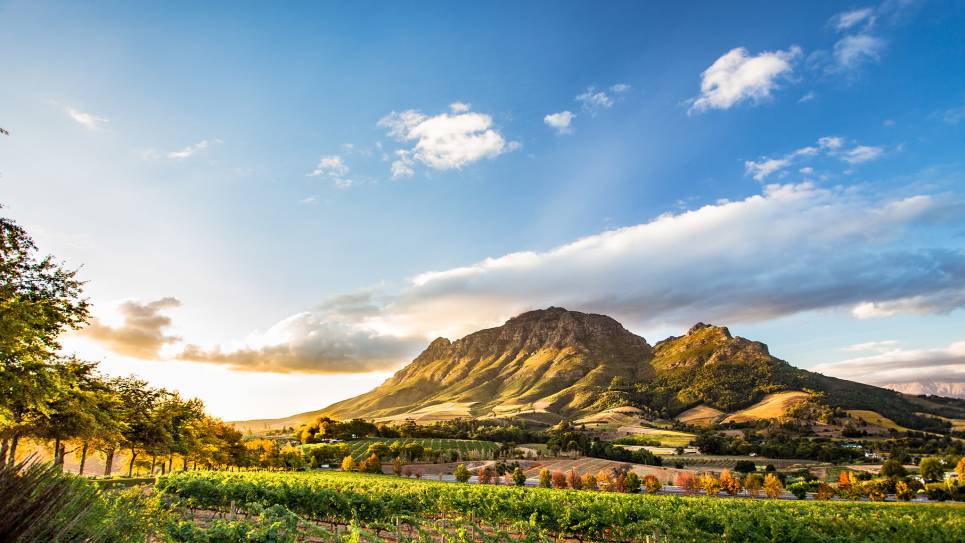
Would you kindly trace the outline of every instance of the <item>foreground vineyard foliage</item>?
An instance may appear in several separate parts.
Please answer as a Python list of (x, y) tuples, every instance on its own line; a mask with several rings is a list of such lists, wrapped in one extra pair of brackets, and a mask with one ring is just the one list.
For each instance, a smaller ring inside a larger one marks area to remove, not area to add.
[(464, 485), (340, 472), (270, 473), (185, 472), (161, 478), (156, 485), (163, 495), (178, 499), (191, 508), (227, 511), (234, 504), (282, 505), (305, 519), (338, 523), (357, 523), (364, 526), (389, 525), (394, 518), (436, 518), (446, 515), (454, 519), (474, 518), (477, 522), (495, 528), (510, 528), (549, 538), (573, 537), (581, 540), (642, 541), (655, 537), (662, 541), (853, 541), (952, 542), (965, 540), (965, 508), (956, 505), (819, 502), (797, 502), (619, 494), (481, 485)]

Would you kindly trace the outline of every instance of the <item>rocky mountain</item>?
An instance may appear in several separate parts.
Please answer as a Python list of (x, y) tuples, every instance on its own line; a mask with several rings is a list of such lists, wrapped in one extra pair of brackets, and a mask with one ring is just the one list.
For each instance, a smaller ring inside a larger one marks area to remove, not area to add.
[[(936, 420), (922, 413), (965, 419), (965, 401), (918, 397), (886, 389), (825, 376), (799, 369), (771, 355), (765, 344), (730, 335), (728, 328), (697, 323), (685, 336), (668, 338), (652, 346), (610, 317), (553, 307), (520, 314), (501, 326), (472, 333), (455, 341), (438, 337), (416, 359), (372, 391), (313, 412), (282, 419), (292, 425), (323, 415), (341, 419), (358, 417), (385, 421), (412, 418), (422, 422), (459, 417), (500, 417), (519, 416), (548, 422), (591, 414), (613, 407), (634, 406), (656, 417), (669, 418), (698, 405), (729, 412), (751, 405), (770, 393), (795, 390), (819, 392), (821, 401), (838, 408), (874, 410), (907, 427), (926, 428)], [(254, 428), (269, 421), (248, 421), (243, 425)]]

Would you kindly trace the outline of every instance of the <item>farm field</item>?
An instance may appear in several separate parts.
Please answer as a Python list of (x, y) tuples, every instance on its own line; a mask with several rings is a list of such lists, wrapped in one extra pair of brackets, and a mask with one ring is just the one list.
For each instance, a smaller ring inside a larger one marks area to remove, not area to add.
[(728, 415), (723, 421), (725, 423), (734, 422), (732, 423), (750, 422), (763, 419), (770, 419), (779, 417), (790, 407), (806, 400), (811, 396), (808, 393), (799, 391), (784, 392), (769, 394), (756, 404)]
[(847, 413), (852, 417), (863, 421), (869, 424), (891, 430), (902, 431), (909, 431), (909, 429), (900, 425), (888, 418), (874, 411), (866, 410), (847, 410)]
[(694, 434), (665, 429), (645, 427), (640, 429), (638, 432), (628, 436), (624, 436), (613, 440), (615, 444), (638, 445), (646, 445), (650, 441), (659, 441), (660, 446), (665, 447), (684, 447), (690, 444), (694, 438)]
[(426, 448), (443, 451), (457, 451), (462, 459), (471, 452), (479, 452), (482, 456), (491, 455), (493, 451), (498, 450), (498, 444), (490, 441), (432, 438), (368, 438), (346, 442), (350, 449), (350, 454), (357, 461), (363, 459), (369, 446), (374, 443), (380, 442), (390, 445), (395, 442), (403, 445), (414, 443), (421, 445)]
[(702, 426), (710, 425), (726, 414), (725, 413), (712, 407), (704, 405), (698, 405), (679, 414), (676, 418), (682, 422), (693, 425)]
[(660, 541), (864, 541), (949, 542), (965, 540), (965, 506), (949, 504), (908, 504), (729, 499), (610, 493), (484, 485), (468, 485), (339, 472), (227, 472), (209, 471), (180, 473), (160, 478), (155, 486), (161, 495), (183, 500), (193, 508), (227, 512), (233, 505), (253, 501), (285, 507), (306, 519), (331, 523), (355, 521), (363, 525), (390, 526), (393, 518), (443, 518), (453, 522), (471, 517), (484, 526), (525, 530), (533, 541), (567, 538), (595, 541), (644, 541), (654, 538)]

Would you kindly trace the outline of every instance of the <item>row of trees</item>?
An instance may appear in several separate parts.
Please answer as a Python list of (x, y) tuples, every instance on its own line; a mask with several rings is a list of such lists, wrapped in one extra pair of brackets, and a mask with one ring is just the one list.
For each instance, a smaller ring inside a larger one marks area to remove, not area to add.
[(105, 455), (105, 475), (111, 472), (115, 456), (121, 451), (129, 457), (128, 473), (132, 472), (138, 457), (151, 457), (152, 471), (159, 462), (164, 470), (171, 470), (175, 455), (182, 458), (184, 467), (189, 461), (209, 465), (225, 465), (242, 449), (241, 434), (219, 421), (206, 416), (200, 400), (187, 400), (172, 392), (151, 387), (137, 378), (106, 378), (97, 372), (96, 364), (60, 355), (59, 337), (65, 332), (81, 328), (89, 319), (89, 303), (83, 296), (83, 283), (76, 277), (76, 270), (68, 270), (50, 256), (40, 256), (34, 242), (25, 230), (13, 221), (0, 217), (0, 460), (14, 464), (24, 439), (42, 443), (52, 450), (54, 465), (63, 466), (66, 453), (76, 452), (80, 459), (79, 471), (83, 472), (90, 453), (95, 451)]

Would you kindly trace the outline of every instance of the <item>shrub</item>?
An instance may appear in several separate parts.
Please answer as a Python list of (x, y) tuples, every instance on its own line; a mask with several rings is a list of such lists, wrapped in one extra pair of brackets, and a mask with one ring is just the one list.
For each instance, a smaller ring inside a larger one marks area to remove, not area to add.
[[(636, 493), (640, 491), (641, 485), (641, 481), (639, 477), (636, 473), (632, 471), (628, 471), (626, 475), (626, 479), (625, 483), (626, 487), (626, 492), (631, 493)], [(657, 479), (654, 477), (655, 481)]]
[(459, 464), (454, 472), (454, 476), (456, 480), (461, 483), (467, 483), (471, 475), (467, 468), (466, 468), (464, 464)]
[(943, 483), (929, 483), (925, 485), (925, 493), (929, 500), (940, 501), (946, 501), (949, 497), (947, 486)]
[(399, 477), (402, 473), (404, 465), (400, 456), (396, 456), (393, 462), (393, 473)]
[(524, 473), (520, 468), (521, 467), (516, 467), (513, 471), (511, 477), (516, 486), (524, 486), (526, 481), (526, 477)]
[(756, 471), (756, 466), (754, 462), (749, 460), (740, 460), (735, 463), (734, 470), (741, 473), (752, 473)]
[(787, 489), (789, 491), (798, 499), (801, 500), (806, 498), (807, 493), (810, 489), (810, 485), (803, 481), (799, 481), (789, 485)]
[(674, 480), (674, 485), (682, 489), (687, 493), (693, 493), (698, 487), (696, 478), (691, 472), (682, 471), (677, 473)]
[(597, 481), (595, 476), (591, 474), (584, 474), (581, 479), (582, 486), (584, 490), (590, 490), (594, 491), (598, 490)]
[(657, 478), (653, 475), (646, 475), (643, 479), (643, 486), (645, 490), (649, 494), (654, 494), (660, 491), (661, 487), (661, 484)]
[(480, 469), (478, 473), (478, 482), (481, 484), (488, 484), (492, 483), (495, 477), (495, 473), (492, 467), (487, 466)]
[(551, 473), (548, 469), (544, 468), (539, 472), (539, 486), (543, 488), (551, 488)]
[(832, 486), (825, 483), (820, 483), (817, 488), (816, 495), (816, 499), (821, 500), (829, 500), (836, 495), (836, 491)]
[(909, 486), (905, 481), (899, 481), (896, 483), (895, 494), (897, 499), (903, 501), (909, 501), (914, 497), (915, 493)]

